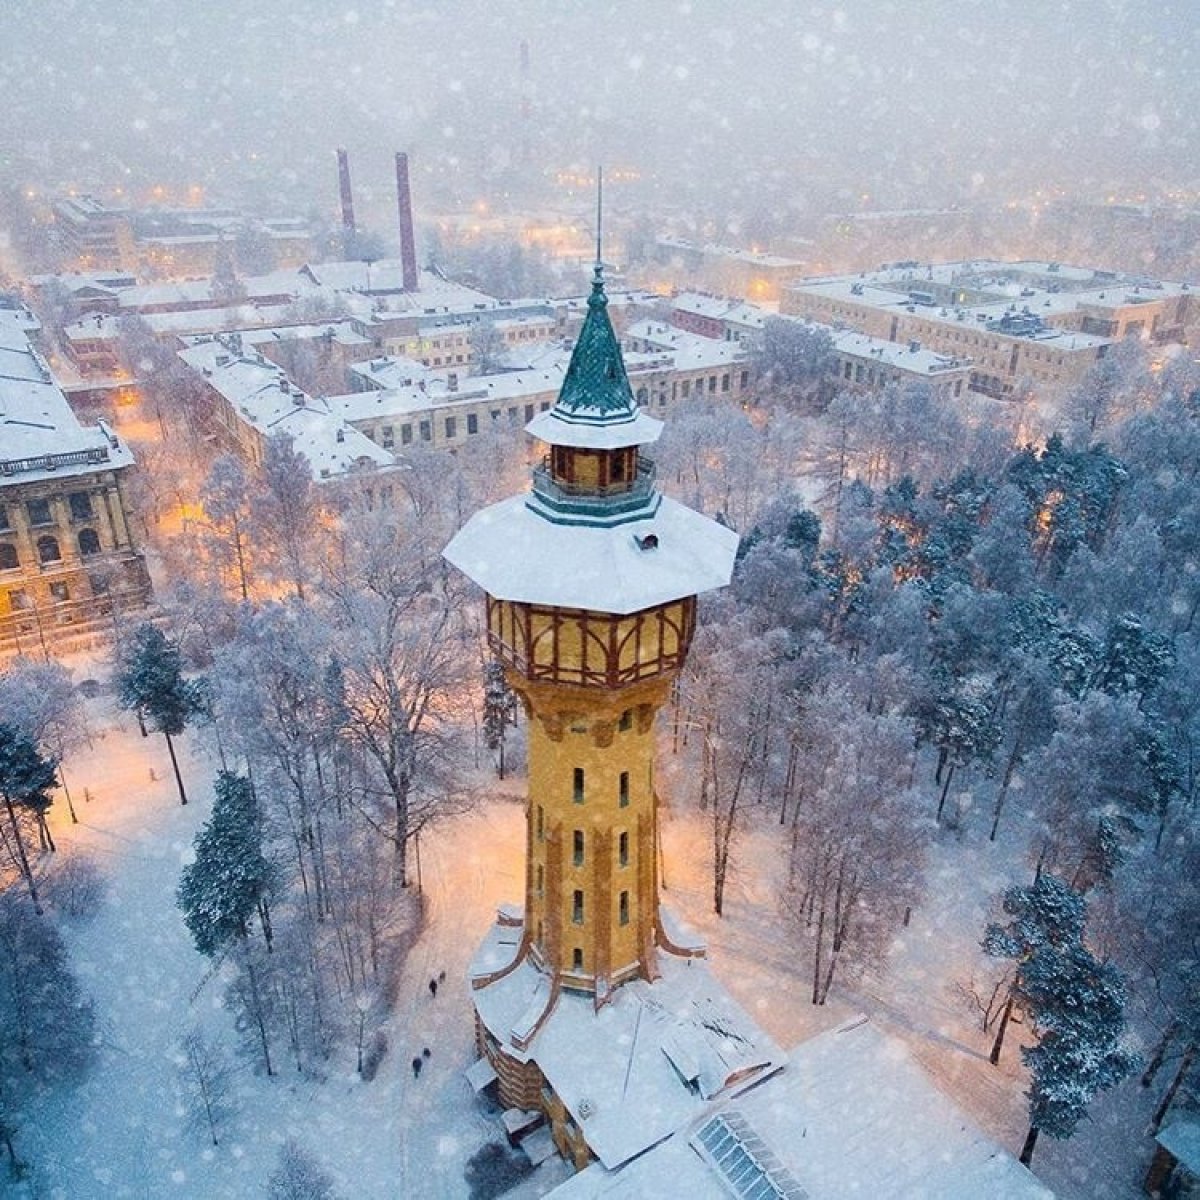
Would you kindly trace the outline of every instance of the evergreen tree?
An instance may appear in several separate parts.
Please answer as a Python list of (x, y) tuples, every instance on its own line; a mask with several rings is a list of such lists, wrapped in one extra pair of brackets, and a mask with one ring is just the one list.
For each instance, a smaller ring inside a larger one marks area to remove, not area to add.
[(53, 923), (38, 915), (25, 898), (11, 891), (0, 895), (0, 1047), (0, 1142), (4, 1143), (14, 1169), (19, 1168), (13, 1141), (16, 1131), (16, 1116), (37, 1088), (71, 1082), (90, 1064), (94, 1048), (95, 1019), (91, 1003), (84, 997), (71, 970), (66, 948)]
[(253, 787), (247, 778), (223, 771), (217, 777), (212, 815), (194, 839), (195, 861), (184, 869), (177, 892), (177, 901), (198, 950), (209, 958), (221, 952), (232, 939), (248, 937), (250, 921), (257, 911), (269, 945), (271, 935), (268, 902), (274, 873), (262, 850), (262, 831)]
[[(12, 843), (10, 850), (25, 881), (35, 910), (40, 914), (42, 910), (36, 884), (25, 843), (19, 812), (32, 814), (45, 838), (50, 837), (44, 817), (52, 802), (52, 793), (57, 784), (55, 759), (43, 757), (31, 737), (11, 725), (0, 723), (0, 796), (4, 801)], [(51, 840), (48, 848), (54, 848)]]
[(505, 739), (508, 726), (515, 725), (517, 714), (517, 699), (506, 680), (502, 664), (493, 657), (485, 666), (483, 726), (485, 743), (489, 750), (498, 752), (498, 778), (502, 780), (505, 776)]
[(163, 734), (167, 744), (182, 805), (188, 802), (172, 738), (181, 734), (201, 706), (197, 686), (183, 678), (179, 649), (154, 625), (145, 623), (135, 628), (131, 642), (122, 649), (116, 678), (119, 702), (124, 709), (136, 711), (140, 719), (148, 719), (156, 730)]
[(1067, 947), (1081, 944), (1086, 914), (1086, 905), (1082, 896), (1049, 873), (1042, 873), (1030, 888), (1009, 888), (1004, 894), (1003, 909), (1013, 919), (1006, 925), (988, 923), (981, 946), (989, 956), (1016, 960), (1017, 966), (990, 1055), (991, 1064), (998, 1063), (1006, 1031), (1017, 999), (1023, 996), (1023, 977), (1025, 966), (1042, 947)]
[(1135, 1066), (1136, 1058), (1120, 1044), (1124, 1031), (1125, 984), (1114, 967), (1098, 962), (1082, 944), (1059, 946), (1048, 944), (1037, 949), (1022, 970), (1022, 995), (1039, 1037), (1036, 1046), (1022, 1048), (1022, 1057), (1031, 1072), (1029, 1099), (1030, 1126), (1019, 1160), (1028, 1166), (1041, 1131), (1061, 1140), (1070, 1137), (1094, 1095), (1117, 1084)]

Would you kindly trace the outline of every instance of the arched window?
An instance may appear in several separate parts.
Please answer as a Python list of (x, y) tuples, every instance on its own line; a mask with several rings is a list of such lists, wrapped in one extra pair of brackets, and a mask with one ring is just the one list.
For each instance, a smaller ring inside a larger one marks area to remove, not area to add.
[(61, 561), (61, 553), (57, 537), (46, 535), (37, 540), (37, 548), (40, 562), (44, 564)]
[(4, 542), (0, 542), (0, 570), (11, 570), (16, 569), (19, 565), (18, 554), (15, 546), (10, 543)]
[(90, 528), (85, 528), (79, 531), (77, 540), (80, 554), (85, 557), (96, 555), (101, 552), (100, 540), (95, 530)]

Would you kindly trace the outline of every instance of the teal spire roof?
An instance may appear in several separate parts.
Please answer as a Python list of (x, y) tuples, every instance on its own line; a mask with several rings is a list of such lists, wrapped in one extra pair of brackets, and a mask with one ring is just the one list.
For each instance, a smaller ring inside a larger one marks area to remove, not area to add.
[(635, 399), (626, 371), (620, 344), (608, 315), (601, 262), (597, 261), (586, 315), (557, 399), (550, 410), (539, 414), (525, 427), (531, 434), (551, 444), (612, 448), (656, 442), (663, 424), (643, 411)]
[(597, 262), (587, 311), (555, 408), (558, 419), (593, 424), (630, 423), (636, 418), (637, 406), (627, 376), (619, 343), (608, 314), (601, 263)]

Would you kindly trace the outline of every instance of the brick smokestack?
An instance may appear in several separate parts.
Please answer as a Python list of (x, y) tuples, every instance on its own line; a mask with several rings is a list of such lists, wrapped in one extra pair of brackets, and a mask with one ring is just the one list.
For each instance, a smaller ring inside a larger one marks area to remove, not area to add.
[(342, 219), (343, 228), (348, 232), (354, 233), (356, 227), (355, 222), (347, 149), (338, 148), (337, 153)]
[(408, 157), (405, 152), (397, 152), (395, 157), (396, 167), (397, 194), (403, 289), (407, 292), (416, 292), (419, 287), (419, 281), (416, 258), (412, 206), (409, 180)]

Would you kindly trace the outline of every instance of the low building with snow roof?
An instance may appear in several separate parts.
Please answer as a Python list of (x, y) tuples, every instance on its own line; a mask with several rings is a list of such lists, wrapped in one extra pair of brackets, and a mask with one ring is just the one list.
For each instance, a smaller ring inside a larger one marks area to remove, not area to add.
[(207, 340), (199, 340), (179, 353), (203, 388), (202, 416), (223, 447), (238, 454), (256, 466), (262, 463), (267, 438), (280, 433), (290, 435), (296, 450), (308, 457), (315, 480), (323, 481), (395, 466), (394, 456), (347, 423), (324, 397), (313, 397), (291, 382), (281, 369), (258, 351), (247, 348), (238, 334), (230, 334)]
[(145, 606), (150, 596), (149, 578), (128, 517), (124, 483), (134, 460), (128, 446), (102, 422), (90, 428), (80, 424), (44, 360), (30, 345), (23, 331), (0, 329), (0, 649), (29, 653), (55, 650), (69, 636), (106, 627), (115, 607), (124, 610)]
[(1157, 342), (1187, 339), (1200, 317), (1190, 285), (1052, 263), (1007, 263), (987, 260), (923, 265), (911, 261), (856, 275), (818, 277), (794, 282), (784, 290), (781, 312), (899, 343), (916, 342), (940, 354), (972, 358), (971, 389), (993, 396), (1009, 397), (1026, 385), (1042, 391), (1060, 391), (1077, 384), (1117, 339), (1133, 335)]
[(808, 1039), (793, 1049), (782, 1069), (750, 1089), (702, 1105), (644, 1153), (614, 1170), (602, 1159), (549, 1193), (558, 1200), (726, 1200), (730, 1195), (758, 1200), (840, 1200), (847, 1195), (915, 1197), (934, 1200), (1052, 1200), (1052, 1193), (1025, 1167), (989, 1138), (936, 1086), (901, 1043), (862, 1018)]

